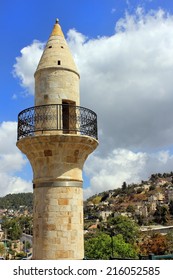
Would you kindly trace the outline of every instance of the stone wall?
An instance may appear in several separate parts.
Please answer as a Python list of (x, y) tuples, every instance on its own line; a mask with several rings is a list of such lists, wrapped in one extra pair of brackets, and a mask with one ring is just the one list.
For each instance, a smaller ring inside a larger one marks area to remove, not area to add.
[(34, 205), (33, 214), (34, 219), (33, 236), (33, 259), (83, 259), (84, 255), (83, 226), (83, 206), (82, 171), (83, 165), (89, 154), (97, 147), (98, 143), (95, 139), (87, 136), (71, 135), (49, 135), (39, 135), (32, 137), (26, 137), (17, 142), (17, 145), (22, 152), (26, 154), (33, 168)]

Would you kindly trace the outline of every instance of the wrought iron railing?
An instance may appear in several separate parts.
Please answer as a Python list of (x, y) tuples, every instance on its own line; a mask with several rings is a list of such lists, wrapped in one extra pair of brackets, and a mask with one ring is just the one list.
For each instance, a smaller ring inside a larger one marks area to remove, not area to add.
[(19, 140), (25, 137), (34, 136), (38, 131), (43, 133), (49, 131), (60, 131), (64, 134), (77, 134), (86, 135), (97, 139), (97, 115), (93, 111), (83, 107), (66, 104), (52, 104), (50, 105), (45, 105), (28, 108), (20, 112), (18, 116), (18, 135), (17, 139)]

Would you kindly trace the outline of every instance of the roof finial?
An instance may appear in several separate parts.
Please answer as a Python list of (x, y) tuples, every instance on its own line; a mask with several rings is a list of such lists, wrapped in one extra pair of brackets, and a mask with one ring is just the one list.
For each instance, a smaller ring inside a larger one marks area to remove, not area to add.
[(59, 19), (57, 17), (56, 19), (56, 24), (60, 23), (59, 22)]

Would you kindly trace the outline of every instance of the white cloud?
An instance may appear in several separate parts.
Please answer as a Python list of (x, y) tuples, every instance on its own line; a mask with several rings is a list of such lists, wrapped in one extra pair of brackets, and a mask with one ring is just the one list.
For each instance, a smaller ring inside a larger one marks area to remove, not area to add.
[[(86, 192), (90, 193), (99, 192), (107, 188), (117, 187), (124, 181), (130, 182), (145, 178), (154, 172), (171, 171), (172, 162), (172, 156), (168, 149), (172, 146), (173, 138), (173, 112), (172, 108), (173, 100), (172, 90), (173, 86), (172, 78), (173, 68), (173, 16), (166, 13), (162, 10), (152, 11), (146, 14), (141, 7), (138, 7), (135, 14), (127, 14), (115, 24), (115, 33), (109, 37), (88, 38), (75, 30), (68, 30), (67, 39), (79, 69), (81, 77), (81, 105), (94, 110), (98, 116), (99, 138), (100, 144), (96, 152), (87, 161), (85, 168), (86, 172), (90, 178), (91, 188)], [(35, 40), (32, 45), (22, 49), (21, 56), (17, 58), (14, 67), (16, 76), (20, 78), (22, 86), (33, 92), (33, 74), (42, 51), (43, 44)], [(153, 151), (161, 150), (155, 154)]]
[(0, 196), (2, 197), (6, 195), (6, 194), (13, 193), (30, 192), (32, 192), (32, 185), (30, 181), (27, 181), (21, 178), (22, 177), (15, 176), (11, 176), (7, 173), (1, 173), (0, 171), (0, 183), (1, 181), (0, 190)]
[(22, 87), (25, 88), (27, 94), (34, 94), (34, 80), (33, 75), (35, 71), (38, 64), (38, 62), (42, 54), (44, 43), (42, 43), (36, 40), (34, 40), (32, 44), (23, 48), (20, 52), (21, 52), (21, 56), (17, 57), (16, 58), (16, 64), (14, 64), (13, 68), (14, 68), (13, 72), (14, 76), (19, 78)]
[[(138, 152), (140, 153), (135, 153), (131, 151), (123, 149), (114, 150), (104, 158), (96, 155), (91, 155), (86, 164), (84, 169), (86, 174), (91, 178), (90, 182), (92, 187), (92, 193), (99, 193), (105, 190), (114, 189), (121, 186), (124, 181), (128, 183), (139, 181), (141, 173), (145, 166), (147, 159), (147, 155), (144, 153)], [(88, 195), (88, 191), (91, 192), (87, 188), (84, 192), (86, 197)]]
[(172, 171), (173, 161), (173, 157), (169, 151), (161, 151), (154, 153), (149, 154), (145, 152), (135, 152), (125, 149), (115, 149), (109, 154), (104, 158), (94, 154), (90, 156), (84, 167), (85, 174), (92, 179), (90, 181), (90, 186), (84, 190), (84, 195), (85, 199), (94, 194), (100, 193), (106, 190), (114, 189), (122, 186), (123, 182), (125, 182), (129, 184), (134, 183), (138, 183), (142, 180), (146, 180), (152, 175), (150, 174), (168, 172)]
[(13, 154), (17, 152), (17, 149), (15, 144), (17, 137), (17, 123), (15, 122), (4, 122), (0, 123), (0, 154), (1, 156), (7, 154)]
[(18, 176), (14, 175), (18, 172), (22, 171), (23, 167), (25, 166), (27, 162), (21, 152), (17, 149), (16, 144), (16, 139), (17, 123), (15, 122), (4, 122), (0, 124), (0, 183), (0, 196), (3, 196), (9, 193), (32, 191), (31, 185), (32, 187), (31, 181), (27, 181)]
[[(84, 40), (83, 35), (76, 32), (70, 33), (70, 38), (69, 43), (72, 41), (71, 47), (75, 55), (81, 75), (81, 101), (82, 105), (90, 108), (97, 112), (98, 116), (99, 129), (102, 131), (103, 136), (100, 140), (105, 144), (109, 140), (109, 145), (105, 145), (104, 149), (108, 149), (129, 147), (131, 148), (146, 149), (156, 147), (160, 147), (172, 144), (173, 134), (173, 111), (171, 105), (173, 101), (172, 88), (173, 56), (173, 17), (165, 14), (161, 10), (144, 15), (142, 11), (138, 9), (137, 14), (133, 15), (127, 14), (125, 18), (118, 21), (116, 25), (116, 31), (114, 35), (110, 37), (103, 37), (92, 40)], [(81, 43), (77, 38), (81, 37)], [(77, 46), (74, 44), (76, 39)]]

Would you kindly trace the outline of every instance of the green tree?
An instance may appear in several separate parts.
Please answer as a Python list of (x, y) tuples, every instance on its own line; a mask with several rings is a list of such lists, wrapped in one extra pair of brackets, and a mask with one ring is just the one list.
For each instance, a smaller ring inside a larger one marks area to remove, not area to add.
[(166, 224), (169, 218), (169, 210), (167, 206), (165, 205), (163, 206), (157, 205), (156, 210), (154, 214), (154, 221), (159, 224), (164, 224), (162, 225)]
[(108, 219), (108, 227), (113, 231), (115, 235), (120, 234), (122, 234), (123, 238), (124, 238), (125, 242), (129, 243), (134, 244), (139, 233), (139, 228), (137, 224), (131, 219), (127, 217), (120, 215), (119, 216), (111, 218)]
[(132, 205), (128, 205), (126, 209), (126, 211), (130, 213), (134, 213), (135, 211), (135, 207)]
[(2, 227), (5, 231), (6, 229), (7, 236), (6, 234), (7, 239), (15, 240), (20, 238), (21, 234), (22, 234), (22, 230), (20, 226), (17, 218), (15, 218), (9, 219), (7, 218), (3, 220), (2, 225)]
[(100, 203), (98, 202), (100, 202), (102, 197), (98, 195), (99, 196), (95, 196), (92, 200), (93, 204), (96, 205)]
[(171, 199), (169, 206), (169, 211), (172, 216), (173, 214), (173, 201)]
[(97, 236), (89, 239), (85, 240), (85, 256), (90, 259), (109, 259), (111, 255), (111, 240), (110, 236), (104, 233), (99, 233)]
[(127, 187), (127, 183), (125, 182), (123, 182), (122, 187), (122, 191), (126, 191)]
[(28, 209), (32, 209), (33, 207), (33, 194), (31, 193), (19, 193), (17, 194), (9, 194), (4, 197), (0, 197), (0, 208), (7, 208), (18, 209), (21, 207), (19, 206), (25, 205)]
[(149, 188), (149, 191), (152, 191), (156, 189), (156, 186), (155, 185), (151, 185)]
[(31, 234), (32, 233), (32, 229), (33, 221), (32, 217), (26, 216), (21, 216), (18, 221), (22, 231), (23, 231), (28, 234)]
[(125, 259), (126, 258), (138, 259), (138, 255), (137, 248), (131, 244), (126, 242), (121, 234), (119, 234), (113, 237), (113, 257)]
[(26, 250), (30, 249), (31, 247), (31, 245), (29, 241), (26, 241), (26, 244), (24, 240), (24, 245)]
[(91, 238), (85, 241), (85, 256), (90, 259), (110, 259), (111, 257), (116, 258), (123, 258), (121, 259), (129, 258), (136, 259), (137, 257), (137, 253), (135, 248), (132, 244), (126, 243), (122, 235), (121, 234), (111, 237), (107, 234), (103, 233), (99, 233), (96, 237)]

